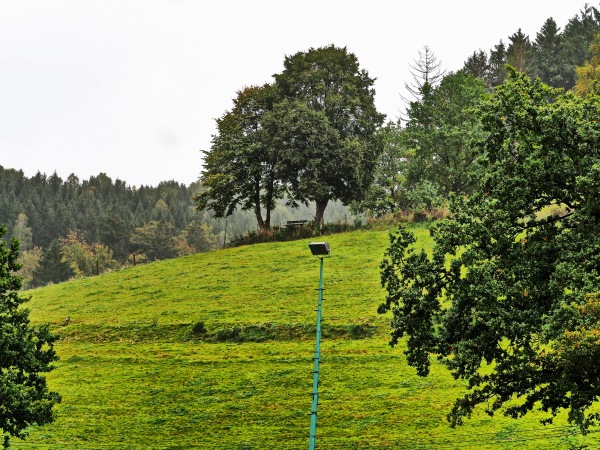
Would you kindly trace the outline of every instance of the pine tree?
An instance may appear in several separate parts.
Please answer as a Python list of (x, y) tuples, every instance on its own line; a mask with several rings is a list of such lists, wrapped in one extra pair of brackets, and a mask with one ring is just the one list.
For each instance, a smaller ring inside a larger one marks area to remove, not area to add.
[(29, 311), (20, 306), (27, 300), (17, 294), (22, 284), (21, 279), (13, 274), (21, 267), (17, 262), (19, 251), (19, 242), (13, 239), (9, 246), (1, 239), (6, 234), (6, 228), (0, 227), (0, 356), (0, 387), (2, 394), (0, 398), (0, 429), (4, 437), (3, 447), (8, 449), (10, 436), (25, 438), (29, 427), (35, 424), (42, 425), (50, 423), (54, 420), (53, 406), (61, 401), (59, 394), (49, 391), (45, 379), (41, 374), (53, 370), (51, 363), (58, 360), (53, 347), (56, 337), (50, 333), (48, 326), (32, 327), (29, 322)]
[(402, 97), (407, 104), (413, 101), (420, 101), (430, 93), (433, 87), (439, 83), (443, 79), (445, 72), (442, 68), (441, 60), (440, 62), (433, 52), (428, 46), (424, 46), (423, 50), (418, 50), (418, 59), (414, 59), (414, 64), (410, 65), (410, 70), (413, 80), (410, 84), (405, 82), (404, 87), (413, 98), (412, 100)]
[(565, 27), (562, 36), (562, 44), (560, 58), (563, 63), (561, 71), (562, 81), (562, 87), (566, 89), (572, 88), (575, 84), (576, 80), (576, 67), (583, 66), (590, 57), (589, 47), (593, 40), (595, 35), (600, 32), (600, 12), (597, 8), (586, 5), (580, 13), (571, 18)]
[(518, 31), (509, 37), (510, 44), (509, 44), (506, 57), (507, 63), (516, 68), (518, 71), (527, 73), (530, 71), (533, 61), (533, 47), (528, 36), (524, 34), (520, 28)]
[(488, 86), (489, 84), (493, 87), (501, 85), (506, 77), (506, 71), (505, 67), (506, 61), (506, 48), (504, 44), (501, 39), (499, 43), (494, 48), (490, 50), (490, 56), (489, 60), (490, 70)]
[(466, 74), (471, 75), (482, 80), (487, 84), (490, 79), (490, 63), (487, 54), (481, 49), (473, 53), (465, 62), (462, 71)]
[(534, 60), (532, 70), (534, 76), (539, 77), (545, 83), (556, 88), (562, 86), (564, 82), (561, 70), (562, 62), (560, 58), (562, 43), (560, 30), (553, 18), (548, 18), (536, 36), (536, 40), (533, 44), (534, 52)]
[(44, 252), (40, 261), (39, 266), (34, 273), (34, 286), (42, 286), (51, 283), (57, 283), (65, 281), (74, 276), (74, 271), (69, 262), (64, 260), (62, 251), (58, 240), (56, 239), (51, 242), (49, 247)]

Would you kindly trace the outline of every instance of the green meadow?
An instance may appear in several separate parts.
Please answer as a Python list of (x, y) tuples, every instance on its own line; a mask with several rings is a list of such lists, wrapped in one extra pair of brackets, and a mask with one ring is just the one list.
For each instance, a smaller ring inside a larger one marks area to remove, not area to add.
[[(77, 280), (28, 292), (33, 323), (49, 323), (61, 338), (56, 347), (60, 360), (47, 376), (51, 388), (63, 395), (54, 424), (31, 428), (28, 440), (13, 439), (14, 448), (118, 449), (137, 448), (168, 449), (206, 448), (225, 449), (307, 449), (308, 443), (319, 263), (308, 251), (308, 240), (233, 248), (139, 266), (95, 277)], [(385, 296), (379, 282), (379, 265), (388, 242), (388, 231), (358, 231), (323, 237), (331, 243), (332, 257), (325, 260), (321, 378), (316, 448), (498, 449), (599, 447), (597, 433), (583, 437), (560, 416), (552, 426), (540, 426), (538, 415), (516, 420), (476, 413), (463, 427), (451, 429), (444, 418), (455, 398), (461, 395), (465, 386), (435, 362), (430, 377), (420, 378), (405, 362), (401, 346), (392, 349), (388, 344), (390, 316), (378, 316), (376, 309)], [(422, 246), (430, 245), (426, 228), (416, 228)], [(204, 323), (204, 330), (192, 331), (198, 322)]]

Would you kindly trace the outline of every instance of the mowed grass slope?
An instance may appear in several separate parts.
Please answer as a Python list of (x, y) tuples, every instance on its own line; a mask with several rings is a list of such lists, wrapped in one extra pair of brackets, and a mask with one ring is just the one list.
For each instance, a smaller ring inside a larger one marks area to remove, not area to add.
[[(241, 247), (160, 262), (32, 291), (29, 306), (33, 323), (50, 322), (61, 338), (56, 347), (61, 359), (48, 377), (50, 387), (63, 395), (54, 425), (32, 429), (27, 441), (14, 440), (15, 448), (71, 448), (75, 449), (138, 448), (174, 449), (199, 448), (248, 449), (307, 448), (318, 279), (318, 261), (310, 256), (306, 240)], [(502, 448), (566, 448), (588, 442), (595, 449), (597, 434), (582, 438), (560, 418), (554, 427), (541, 427), (535, 418), (519, 421), (479, 414), (462, 427), (452, 431), (444, 418), (455, 398), (461, 394), (464, 383), (454, 380), (444, 368), (434, 362), (431, 377), (420, 378), (406, 365), (401, 349), (388, 347), (389, 317), (377, 316), (376, 309), (385, 296), (379, 284), (379, 264), (388, 242), (387, 231), (360, 231), (324, 237), (331, 243), (333, 257), (325, 261), (324, 327), (317, 448)], [(207, 332), (194, 335), (191, 328), (199, 321), (204, 322)], [(429, 244), (426, 228), (415, 228), (426, 248)]]

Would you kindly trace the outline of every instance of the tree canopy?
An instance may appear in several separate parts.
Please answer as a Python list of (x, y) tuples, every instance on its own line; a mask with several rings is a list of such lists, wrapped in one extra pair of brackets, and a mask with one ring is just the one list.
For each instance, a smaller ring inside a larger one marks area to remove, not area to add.
[(600, 94), (600, 34), (597, 34), (594, 40), (590, 45), (591, 59), (582, 66), (576, 68), (577, 77), (577, 81), (574, 88), (574, 92), (579, 95), (585, 96), (591, 93)]
[[(286, 138), (280, 141), (290, 156), (284, 165), (292, 171), (287, 173), (291, 199), (302, 202), (316, 201), (315, 223), (321, 224), (327, 203), (331, 200), (340, 200), (345, 204), (363, 198), (372, 181), (377, 159), (383, 148), (375, 132), (383, 123), (384, 115), (378, 112), (374, 103), (374, 79), (370, 78), (367, 71), (360, 68), (357, 57), (346, 49), (330, 45), (285, 57), (283, 73), (274, 75), (279, 92), (284, 101), (288, 101), (279, 129)], [(290, 113), (303, 120), (294, 124), (290, 121)]]
[[(205, 158), (201, 181), (205, 190), (195, 198), (199, 209), (212, 209), (216, 217), (226, 217), (231, 215), (237, 207), (254, 212), (259, 228), (263, 230), (270, 228), (271, 211), (275, 208), (275, 200), (282, 197), (284, 191), (279, 170), (279, 148), (270, 145), (269, 138), (264, 129), (264, 123), (275, 102), (275, 91), (272, 85), (266, 84), (262, 86), (251, 86), (239, 91), (234, 101), (234, 107), (217, 120), (217, 133), (213, 137), (211, 149), (205, 152)], [(262, 209), (267, 212), (263, 218)]]
[[(56, 337), (50, 333), (48, 326), (32, 327), (29, 322), (29, 311), (21, 306), (27, 301), (16, 292), (21, 288), (21, 279), (13, 274), (21, 267), (17, 264), (19, 241), (12, 239), (9, 245), (0, 239), (0, 404), (0, 425), (4, 438), (4, 448), (8, 447), (10, 436), (22, 438), (26, 437), (26, 429), (33, 424), (43, 425), (54, 421), (53, 406), (61, 400), (57, 393), (49, 391), (43, 374), (53, 369), (51, 364), (58, 359), (53, 347)], [(0, 238), (5, 235), (6, 229), (0, 225)]]
[(472, 178), (477, 169), (472, 143), (480, 139), (483, 131), (470, 110), (481, 102), (486, 92), (484, 82), (460, 71), (448, 75), (424, 97), (420, 101), (412, 102), (407, 110), (408, 120), (404, 131), (406, 145), (414, 149), (415, 157), (412, 165), (410, 177), (414, 183), (428, 181), (436, 185), (440, 191), (446, 195), (452, 193), (469, 194), (472, 188)]
[(600, 418), (592, 406), (600, 394), (600, 378), (598, 342), (600, 307), (600, 236), (600, 130), (597, 119), (600, 115), (600, 97), (593, 95), (582, 98), (549, 87), (513, 70), (509, 74), (510, 79), (479, 107), (477, 115), (486, 133), (479, 150), (480, 162), (484, 167), (471, 197), (454, 196), (451, 206), (453, 216), (433, 225), (430, 230), (434, 245), (431, 253), (415, 250), (413, 234), (402, 228), (390, 235), (390, 246), (382, 263), (382, 283), (387, 291), (386, 301), (378, 308), (381, 313), (391, 311), (393, 315), (391, 344), (395, 345), (402, 336), (408, 335), (406, 355), (409, 363), (423, 376), (429, 374), (430, 354), (434, 354), (458, 378), (467, 379), (469, 391), (456, 401), (448, 416), (452, 425), (460, 424), (480, 404), (491, 414), (501, 409), (508, 417), (519, 418), (535, 408), (545, 412), (547, 423), (561, 410), (567, 410), (570, 420), (585, 430)]
[(373, 79), (359, 65), (356, 56), (345, 49), (332, 46), (297, 53), (285, 58), (283, 72), (274, 76), (275, 84), (246, 88), (239, 92), (232, 109), (217, 121), (218, 132), (213, 138), (211, 149), (205, 153), (205, 162), (201, 180), (206, 190), (197, 197), (198, 209), (212, 209), (217, 217), (227, 217), (239, 206), (244, 209), (254, 209), (260, 230), (267, 230), (271, 225), (271, 214), (276, 200), (286, 195), (290, 204), (316, 202), (315, 222), (321, 224), (327, 203), (332, 200), (340, 200), (345, 203), (361, 198), (372, 181), (376, 160), (382, 148), (375, 133), (385, 117), (376, 110), (374, 103)]

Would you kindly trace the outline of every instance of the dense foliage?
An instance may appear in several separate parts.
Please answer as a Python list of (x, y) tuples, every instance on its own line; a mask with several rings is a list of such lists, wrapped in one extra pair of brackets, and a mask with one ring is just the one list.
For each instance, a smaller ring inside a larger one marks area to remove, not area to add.
[(118, 259), (124, 259), (131, 251), (129, 237), (133, 229), (151, 220), (169, 220), (179, 230), (189, 223), (194, 213), (191, 199), (190, 188), (175, 182), (165, 182), (156, 187), (132, 187), (120, 180), (114, 181), (104, 173), (81, 182), (74, 174), (64, 180), (55, 173), (50, 176), (39, 173), (30, 178), (21, 171), (0, 167), (0, 223), (6, 224), (10, 234), (19, 214), (25, 214), (28, 226), (31, 230), (33, 245), (46, 248), (52, 240), (65, 236), (69, 230), (83, 230), (92, 242), (100, 242), (110, 247)]
[(489, 87), (498, 86), (504, 81), (505, 76), (504, 65), (509, 64), (532, 77), (539, 77), (545, 83), (553, 87), (559, 87), (567, 89), (573, 88), (576, 82), (576, 67), (583, 66), (589, 59), (591, 55), (589, 47), (594, 37), (600, 30), (600, 11), (587, 3), (583, 9), (569, 20), (561, 31), (553, 18), (548, 18), (533, 40), (520, 29), (508, 37), (508, 46), (502, 40), (487, 53), (481, 50), (475, 52), (466, 60), (463, 68), (465, 72), (482, 79)]
[[(24, 267), (19, 271), (26, 287), (40, 286), (49, 282), (59, 282), (74, 276), (85, 276), (105, 272), (127, 262), (130, 255), (147, 249), (134, 238), (135, 230), (157, 221), (167, 223), (171, 239), (179, 244), (177, 252), (165, 252), (171, 256), (215, 249), (218, 239), (224, 239), (224, 224), (196, 211), (192, 197), (199, 188), (196, 184), (188, 187), (175, 182), (164, 182), (155, 187), (132, 187), (120, 180), (114, 181), (103, 173), (82, 182), (74, 174), (64, 180), (56, 174), (49, 176), (39, 173), (29, 179), (22, 171), (0, 167), (0, 223), (8, 228), (8, 235), (20, 239), (22, 252), (20, 261)], [(248, 231), (248, 221), (238, 216), (233, 217), (229, 224), (230, 238)], [(192, 238), (186, 227), (196, 227), (205, 224), (205, 242), (201, 244)]]
[(562, 409), (569, 410), (569, 419), (585, 430), (600, 417), (591, 407), (600, 395), (600, 371), (596, 362), (598, 357), (599, 309), (597, 296), (592, 294), (600, 289), (600, 133), (597, 120), (600, 115), (600, 97), (594, 95), (584, 98), (562, 93), (513, 70), (508, 81), (479, 107), (477, 114), (486, 135), (479, 147), (480, 163), (484, 168), (471, 197), (455, 196), (451, 203), (452, 217), (431, 227), (431, 235), (435, 242), (432, 254), (415, 250), (413, 234), (402, 228), (391, 236), (391, 244), (382, 265), (382, 283), (387, 290), (387, 296), (379, 311), (393, 313), (391, 344), (395, 345), (402, 336), (408, 335), (407, 361), (422, 375), (429, 374), (431, 352), (450, 369), (455, 377), (469, 380), (469, 392), (456, 402), (448, 417), (453, 425), (459, 424), (480, 404), (491, 414), (503, 407), (506, 415), (517, 418), (536, 408), (548, 413), (547, 422)]
[[(198, 208), (202, 210), (210, 209), (219, 218), (231, 216), (238, 206), (245, 210), (251, 210), (255, 215), (258, 226), (261, 230), (269, 229), (271, 225), (271, 213), (275, 206), (275, 201), (283, 196), (285, 191), (281, 181), (281, 160), (279, 148), (271, 145), (269, 137), (264, 128), (264, 122), (272, 109), (275, 101), (275, 91), (272, 85), (247, 87), (237, 93), (233, 108), (216, 121), (218, 133), (213, 137), (210, 151), (205, 151), (204, 168), (202, 176), (202, 183), (205, 189), (196, 199)], [(266, 213), (263, 218), (263, 207)]]
[[(53, 422), (53, 406), (61, 400), (57, 393), (49, 391), (43, 374), (53, 369), (51, 363), (58, 359), (53, 347), (56, 337), (49, 332), (48, 326), (32, 327), (29, 321), (29, 311), (21, 306), (26, 300), (17, 293), (21, 286), (21, 279), (14, 274), (19, 268), (17, 261), (19, 249), (18, 240), (12, 240), (8, 245), (0, 239), (0, 397), (0, 425), (4, 438), (4, 448), (9, 447), (9, 436), (24, 438), (27, 434), (25, 429), (34, 424), (42, 425)], [(6, 234), (6, 228), (0, 226), (0, 238)]]
[[(96, 275), (122, 266), (152, 260), (214, 250), (256, 229), (256, 222), (252, 213), (238, 209), (226, 219), (213, 218), (211, 211), (197, 211), (193, 197), (204, 189), (198, 182), (188, 186), (171, 181), (161, 183), (155, 187), (133, 187), (118, 179), (114, 181), (104, 173), (81, 182), (74, 174), (64, 180), (55, 173), (50, 176), (39, 173), (32, 177), (25, 176), (24, 172), (0, 167), (0, 225), (4, 224), (8, 230), (6, 236), (15, 237), (21, 241), (20, 262), (23, 266), (19, 273), (23, 280), (24, 289), (74, 277)], [(292, 209), (285, 206), (284, 200), (278, 200), (271, 213), (271, 222), (279, 227), (288, 220), (307, 219), (313, 214), (305, 204)], [(349, 211), (337, 202), (329, 209), (327, 220), (342, 221)], [(53, 240), (60, 244), (49, 253), (58, 251), (53, 260), (48, 252)], [(65, 263), (69, 268), (50, 267)]]
[(331, 200), (339, 200), (346, 204), (363, 198), (372, 181), (377, 158), (381, 152), (381, 145), (375, 133), (385, 117), (377, 111), (374, 104), (373, 80), (359, 65), (355, 55), (333, 45), (297, 53), (285, 58), (283, 72), (274, 76), (275, 82), (268, 85), (248, 87), (238, 92), (232, 109), (217, 120), (217, 134), (213, 137), (211, 149), (205, 152), (205, 163), (201, 181), (205, 189), (196, 199), (200, 210), (212, 209), (216, 217), (226, 217), (232, 214), (237, 206), (254, 211), (259, 229), (264, 231), (271, 228), (271, 214), (276, 200), (285, 196), (289, 205), (315, 203), (315, 223), (322, 225), (326, 206)]

